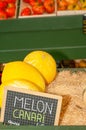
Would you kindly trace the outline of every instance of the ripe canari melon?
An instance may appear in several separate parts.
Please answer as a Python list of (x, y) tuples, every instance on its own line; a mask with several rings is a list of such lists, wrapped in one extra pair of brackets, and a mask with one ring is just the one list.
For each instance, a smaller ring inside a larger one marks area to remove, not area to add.
[(2, 79), (1, 77), (2, 85), (5, 81), (6, 82), (13, 79), (21, 79), (29, 81), (33, 83), (39, 87), (40, 89), (40, 90), (44, 92), (45, 90), (45, 80), (44, 79), (38, 70), (34, 67), (33, 66), (22, 61), (14, 61), (12, 62), (6, 63), (6, 64), (3, 70), (2, 75)]
[(24, 62), (25, 62), (32, 65), (36, 68), (37, 68), (37, 70), (41, 73), (44, 78), (46, 82), (46, 84), (48, 84), (52, 82), (55, 78), (57, 73), (57, 67), (56, 62), (52, 55), (45, 51), (44, 51), (36, 50), (38, 51), (33, 51), (27, 54), (25, 58), (24, 57)]

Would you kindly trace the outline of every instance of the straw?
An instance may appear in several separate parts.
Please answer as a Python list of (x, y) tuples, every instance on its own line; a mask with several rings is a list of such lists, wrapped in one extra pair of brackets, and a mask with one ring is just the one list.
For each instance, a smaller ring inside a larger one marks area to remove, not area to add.
[(53, 82), (47, 86), (47, 88), (46, 92), (58, 95), (61, 95), (63, 98), (62, 107), (60, 116), (59, 125), (86, 125), (86, 100), (84, 103), (83, 97), (83, 93), (86, 88), (86, 71), (78, 70), (79, 71), (75, 71), (68, 69), (70, 70), (61, 70), (58, 74)]

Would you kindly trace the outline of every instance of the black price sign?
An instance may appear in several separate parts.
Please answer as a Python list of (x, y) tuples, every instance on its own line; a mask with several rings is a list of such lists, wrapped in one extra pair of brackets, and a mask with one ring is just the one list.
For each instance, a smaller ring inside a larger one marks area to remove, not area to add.
[(36, 126), (39, 125), (43, 126), (50, 125), (58, 125), (60, 112), (61, 108), (62, 97), (50, 94), (38, 92), (30, 91), (22, 89), (18, 89), (14, 90), (16, 89), (12, 87), (7, 89), (5, 87), (5, 92), (3, 106), (1, 112), (1, 121), (5, 123), (5, 124), (22, 125), (32, 125)]
[(86, 34), (86, 14), (84, 14), (83, 17), (83, 33)]

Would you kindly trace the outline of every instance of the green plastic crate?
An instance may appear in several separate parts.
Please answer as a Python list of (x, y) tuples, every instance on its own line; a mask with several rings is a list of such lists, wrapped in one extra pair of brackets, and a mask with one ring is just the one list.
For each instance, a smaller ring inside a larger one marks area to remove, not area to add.
[(56, 59), (82, 59), (86, 58), (86, 34), (83, 33), (83, 16), (81, 15), (77, 15), (73, 16), (61, 16), (57, 17), (55, 16), (51, 17), (33, 18), (17, 19), (4, 21), (0, 21), (0, 62), (6, 62), (16, 60), (22, 60), (28, 52), (33, 50), (36, 49), (36, 50), (40, 49), (45, 50), (51, 53), (55, 58)]

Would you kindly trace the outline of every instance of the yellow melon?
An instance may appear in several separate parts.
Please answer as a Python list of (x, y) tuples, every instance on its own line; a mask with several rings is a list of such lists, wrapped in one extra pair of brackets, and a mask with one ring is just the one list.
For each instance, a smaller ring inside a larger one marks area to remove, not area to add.
[(38, 86), (41, 90), (41, 91), (45, 91), (45, 82), (42, 76), (36, 68), (31, 65), (26, 63), (22, 61), (15, 61), (7, 63), (6, 64), (3, 70), (2, 74), (2, 78), (1, 79), (2, 83), (6, 82), (13, 79), (23, 79), (31, 82)]
[(57, 72), (56, 63), (56, 62), (52, 55), (47, 52), (38, 50), (39, 51), (33, 51), (26, 55), (25, 59), (24, 57), (24, 62), (25, 62), (32, 65), (36, 68), (37, 68), (44, 78), (47, 84), (48, 84), (54, 80)]

